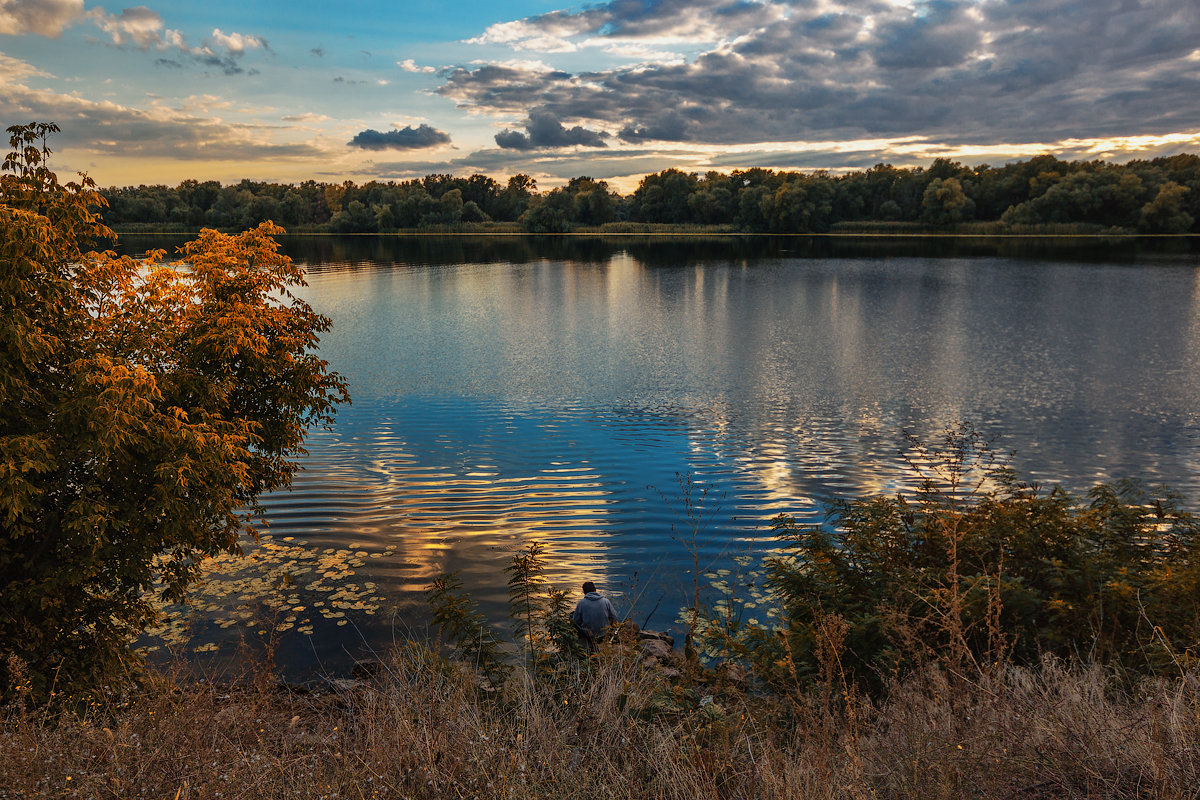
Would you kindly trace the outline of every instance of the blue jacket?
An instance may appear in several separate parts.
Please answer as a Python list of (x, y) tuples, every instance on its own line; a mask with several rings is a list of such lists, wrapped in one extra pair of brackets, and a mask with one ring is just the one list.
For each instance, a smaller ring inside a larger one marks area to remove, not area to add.
[(579, 601), (571, 615), (572, 622), (579, 628), (594, 638), (600, 636), (606, 627), (619, 621), (611, 601), (596, 592), (589, 592)]

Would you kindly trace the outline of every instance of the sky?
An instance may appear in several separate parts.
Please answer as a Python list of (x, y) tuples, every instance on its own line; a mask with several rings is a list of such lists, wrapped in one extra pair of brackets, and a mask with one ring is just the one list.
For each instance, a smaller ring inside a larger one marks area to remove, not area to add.
[(58, 123), (51, 166), (64, 177), (83, 170), (101, 185), (176, 184), (182, 180), (344, 181), (401, 180), (435, 173), (531, 174), (544, 189), (584, 174), (630, 192), (642, 175), (672, 167), (695, 172), (749, 168), (846, 171), (884, 163), (913, 167), (943, 156), (970, 164), (1001, 164), (1048, 152), (1069, 159), (1127, 160), (1200, 150), (1200, 3), (1195, 0), (623, 0), (571, 5), (562, 0), (367, 1), (151, 0), (151, 5), (112, 9), (83, 0), (0, 0), (0, 119), (5, 127), (37, 120)]

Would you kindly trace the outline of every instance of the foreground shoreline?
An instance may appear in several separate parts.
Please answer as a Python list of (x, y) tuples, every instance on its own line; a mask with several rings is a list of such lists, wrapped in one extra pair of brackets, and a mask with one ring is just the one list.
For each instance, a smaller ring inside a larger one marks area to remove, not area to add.
[(761, 692), (725, 672), (687, 668), (676, 678), (647, 667), (633, 648), (613, 643), (596, 656), (538, 676), (520, 673), (499, 690), (482, 690), (474, 673), (435, 654), (427, 645), (403, 644), (366, 680), (330, 684), (327, 690), (300, 690), (275, 684), (268, 664), (237, 680), (156, 674), (143, 689), (58, 712), (4, 708), (0, 743), (0, 798), (363, 798), (520, 797), (759, 798), (1152, 797), (1166, 799), (1192, 797), (1200, 769), (1200, 683), (1192, 671), (1127, 683), (1097, 665), (1047, 660), (1030, 669), (1000, 666), (967, 674), (931, 667), (892, 684), (876, 701), (860, 695), (833, 670), (807, 690)]

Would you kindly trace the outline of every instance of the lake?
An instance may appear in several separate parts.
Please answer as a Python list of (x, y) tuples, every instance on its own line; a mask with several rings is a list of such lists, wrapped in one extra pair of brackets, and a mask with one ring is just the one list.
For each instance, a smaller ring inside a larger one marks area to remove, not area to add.
[[(1039, 242), (826, 240), (804, 238), (284, 237), (285, 250), (309, 271), (303, 297), (334, 322), (320, 352), (348, 381), (354, 405), (342, 409), (332, 430), (312, 432), (303, 469), (291, 490), (265, 497), (269, 528), (248, 562), (222, 562), (188, 613), (178, 612), (159, 633), (165, 641), (221, 655), (245, 640), (274, 637), (280, 660), (297, 670), (339, 670), (366, 650), (428, 629), (422, 589), (437, 575), (454, 570), (491, 618), (502, 619), (510, 554), (534, 541), (545, 544), (552, 584), (573, 590), (591, 578), (639, 623), (668, 629), (690, 596), (694, 570), (739, 569), (772, 550), (769, 521), (781, 512), (819, 523), (831, 500), (910, 488), (914, 477), (899, 454), (905, 430), (929, 440), (957, 421), (973, 423), (1028, 479), (1084, 491), (1094, 483), (1128, 476), (1173, 486), (1195, 511), (1200, 488), (1200, 264), (1194, 242), (1160, 247), (1092, 240), (1049, 251)], [(163, 245), (161, 240), (127, 235), (126, 250)], [(695, 546), (684, 501), (688, 495), (698, 506)]]

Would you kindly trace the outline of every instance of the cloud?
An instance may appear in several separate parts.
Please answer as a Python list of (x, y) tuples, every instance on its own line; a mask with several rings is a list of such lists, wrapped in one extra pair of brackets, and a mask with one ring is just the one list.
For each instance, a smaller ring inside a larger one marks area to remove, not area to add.
[(238, 60), (249, 50), (258, 50), (271, 51), (265, 38), (256, 35), (235, 33), (225, 34), (218, 28), (214, 28), (212, 34), (196, 46), (189, 46), (181, 33), (174, 30), (165, 30), (161, 43), (154, 45), (161, 49), (175, 48), (201, 65), (217, 68), (227, 74), (237, 74), (244, 71)]
[[(537, 107), (556, 119), (576, 119), (583, 127), (613, 130), (626, 142), (682, 141), (724, 145), (757, 142), (923, 136), (950, 143), (1059, 141), (1082, 135), (1106, 137), (1200, 129), (1200, 73), (1196, 68), (1196, 42), (1200, 36), (1200, 5), (1193, 0), (911, 0), (825, 0), (819, 3), (729, 0), (613, 0), (575, 12), (558, 12), (492, 25), (473, 41), (528, 51), (544, 46), (547, 52), (680, 42), (704, 45), (682, 63), (646, 63), (588, 71), (536, 70), (493, 63), (447, 70), (437, 92), (470, 113), (505, 116)], [(511, 147), (529, 135), (508, 131), (503, 142)]]
[(415, 128), (410, 126), (385, 132), (368, 129), (355, 135), (347, 145), (369, 150), (408, 150), (428, 148), (450, 143), (451, 139), (449, 135), (426, 124), (422, 124)]
[(636, 66), (654, 63), (681, 63), (686, 60), (683, 54), (672, 51), (656, 49), (644, 43), (636, 42), (603, 42), (600, 47), (604, 52), (626, 58), (637, 59), (632, 66)]
[(629, 125), (625, 126), (619, 133), (621, 139), (631, 142), (638, 142), (654, 140), (661, 141), (685, 141), (692, 137), (687, 133), (688, 125), (688, 120), (682, 115), (675, 111), (671, 111), (664, 114), (652, 123), (639, 128)]
[(578, 106), (586, 105), (588, 92), (592, 94), (595, 101), (609, 107), (587, 110), (581, 115), (560, 112), (559, 116), (582, 116), (597, 118), (607, 110), (616, 110), (617, 95), (595, 85), (585, 87), (581, 77), (542, 65), (512, 65), (491, 63), (472, 69), (459, 67), (449, 71), (443, 85), (437, 89), (436, 93), (454, 100), (466, 110), (484, 113), (523, 113), (530, 108), (551, 103), (562, 109), (568, 103)]
[(208, 115), (220, 111), (227, 111), (234, 108), (234, 102), (230, 99), (218, 95), (208, 94), (192, 95), (178, 100), (175, 108), (189, 114), (201, 114)]
[(69, 158), (80, 159), (81, 152), (106, 159), (163, 159), (199, 162), (224, 160), (250, 164), (259, 161), (302, 160), (306, 161), (329, 158), (328, 150), (306, 142), (282, 142), (277, 140), (278, 130), (253, 123), (241, 123), (201, 113), (191, 113), (185, 109), (159, 105), (138, 109), (111, 102), (91, 100), (77, 95), (33, 89), (20, 82), (9, 82), (0, 98), (0, 118), (58, 120), (63, 131), (55, 136), (57, 159)]
[(311, 123), (328, 122), (331, 118), (326, 115), (312, 112), (306, 112), (298, 115), (287, 115), (280, 118), (283, 121), (288, 122)]
[(525, 133), (512, 130), (505, 130), (495, 136), (496, 144), (503, 149), (528, 150), (573, 146), (596, 147), (606, 147), (605, 139), (609, 134), (575, 126), (569, 129), (553, 114), (542, 109), (534, 109), (525, 122)]
[(52, 77), (51, 74), (22, 60), (0, 53), (0, 81), (6, 83), (19, 82), (32, 77)]
[[(219, 68), (227, 74), (243, 72), (236, 60), (250, 50), (270, 50), (267, 42), (262, 36), (233, 32), (227, 34), (217, 27), (199, 45), (191, 46), (179, 30), (166, 28), (162, 15), (145, 6), (125, 8), (118, 14), (109, 13), (102, 5), (85, 10), (83, 0), (0, 0), (0, 34), (21, 35), (30, 33), (55, 38), (67, 27), (83, 20), (89, 21), (106, 34), (116, 47), (132, 47), (143, 50), (177, 51), (195, 63)], [(157, 60), (160, 65), (173, 68), (183, 66), (177, 59), (164, 57)]]
[(409, 58), (395, 63), (404, 71), (412, 73), (432, 73), (436, 72), (436, 68), (431, 66), (418, 66), (413, 59)]
[(727, 39), (731, 29), (753, 29), (784, 17), (789, 13), (788, 4), (776, 2), (748, 2), (744, 0), (614, 0), (612, 2), (586, 7), (581, 12), (560, 11), (491, 25), (479, 36), (466, 41), (472, 44), (506, 44), (516, 49), (546, 52), (571, 52), (609, 40), (640, 40), (658, 43), (714, 43)]
[(570, 52), (578, 48), (567, 37), (583, 33), (586, 29), (586, 25), (574, 24), (557, 24), (560, 19), (567, 20), (570, 16), (563, 12), (554, 12), (531, 20), (521, 20), (495, 24), (486, 29), (479, 37), (467, 40), (467, 44), (508, 44), (517, 49), (530, 49), (545, 53)]
[(928, 4), (925, 15), (893, 18), (873, 31), (878, 44), (872, 56), (876, 66), (885, 70), (912, 69), (935, 69), (941, 67), (955, 67), (967, 61), (968, 56), (980, 46), (984, 32), (977, 17), (970, 12), (977, 7), (943, 1)]
[(222, 48), (234, 55), (242, 55), (246, 50), (269, 49), (266, 41), (262, 36), (235, 33), (225, 34), (218, 28), (214, 28), (210, 38), (213, 44), (218, 48)]
[(48, 37), (58, 37), (64, 29), (84, 16), (84, 0), (0, 0), (0, 34), (19, 35), (30, 33)]
[(169, 48), (179, 35), (177, 31), (164, 31), (164, 22), (159, 14), (144, 6), (124, 9), (119, 15), (110, 15), (101, 7), (95, 7), (86, 14), (97, 26), (110, 35), (113, 44), (120, 45), (130, 44), (144, 50), (153, 47), (164, 49)]
[(567, 75), (567, 73), (561, 72), (540, 59), (526, 59), (486, 60), (474, 60), (471, 65), (482, 65), (495, 68), (499, 70), (510, 70), (516, 73), (527, 72), (536, 74), (557, 72), (562, 75)]

